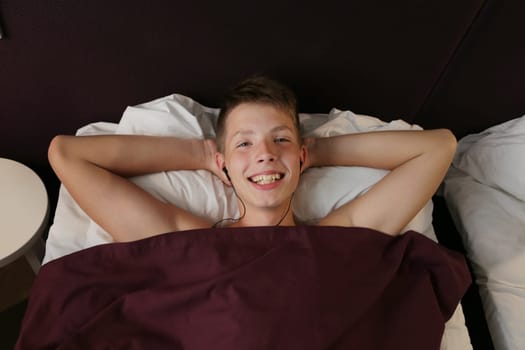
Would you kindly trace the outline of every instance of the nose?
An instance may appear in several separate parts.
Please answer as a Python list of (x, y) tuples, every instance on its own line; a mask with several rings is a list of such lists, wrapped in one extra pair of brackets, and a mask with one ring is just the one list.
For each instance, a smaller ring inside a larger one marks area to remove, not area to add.
[(272, 162), (276, 160), (277, 156), (276, 148), (273, 142), (265, 141), (261, 141), (257, 150), (257, 154), (256, 158), (258, 163), (268, 162)]

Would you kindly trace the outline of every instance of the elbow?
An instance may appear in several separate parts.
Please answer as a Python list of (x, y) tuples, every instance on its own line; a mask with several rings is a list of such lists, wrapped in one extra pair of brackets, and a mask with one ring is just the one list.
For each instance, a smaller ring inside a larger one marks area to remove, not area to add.
[(66, 136), (58, 135), (53, 138), (50, 143), (48, 149), (48, 160), (53, 169), (57, 172), (57, 168), (61, 162), (62, 159), (64, 159), (64, 153), (65, 147), (64, 145)]
[(447, 133), (447, 143), (450, 149), (453, 158), (454, 154), (455, 155), (457, 147), (457, 140), (455, 136), (451, 130), (445, 129)]
[(451, 130), (447, 129), (439, 129), (435, 131), (439, 133), (439, 139), (438, 146), (440, 150), (441, 150), (449, 156), (450, 160), (452, 160), (455, 154), (457, 146), (457, 140), (455, 136)]

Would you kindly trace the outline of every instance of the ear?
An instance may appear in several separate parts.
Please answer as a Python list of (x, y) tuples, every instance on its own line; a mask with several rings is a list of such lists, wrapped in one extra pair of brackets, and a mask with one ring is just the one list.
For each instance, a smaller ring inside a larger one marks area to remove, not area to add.
[(300, 158), (301, 166), (300, 171), (302, 174), (307, 167), (308, 153), (308, 151), (306, 145), (302, 144), (304, 145), (301, 145), (300, 154)]
[(231, 186), (232, 185), (228, 175), (222, 170), (226, 167), (224, 155), (220, 152), (216, 152), (215, 155), (215, 162), (218, 169), (218, 172), (216, 173), (223, 182), (229, 186)]
[(217, 152), (215, 154), (215, 160), (216, 164), (219, 169), (223, 169), (225, 166), (225, 161), (223, 153)]

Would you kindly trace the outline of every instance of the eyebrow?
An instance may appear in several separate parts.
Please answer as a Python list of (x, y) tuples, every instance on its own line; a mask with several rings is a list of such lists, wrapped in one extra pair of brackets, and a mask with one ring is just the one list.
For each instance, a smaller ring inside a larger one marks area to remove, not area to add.
[[(233, 134), (232, 137), (233, 138), (239, 135), (243, 135), (242, 136), (246, 135), (250, 135), (255, 133), (255, 131), (253, 130), (243, 130), (241, 129)], [(271, 129), (270, 132), (275, 132), (283, 130), (288, 130), (291, 132), (293, 132), (293, 130), (289, 127), (285, 125), (280, 125)]]

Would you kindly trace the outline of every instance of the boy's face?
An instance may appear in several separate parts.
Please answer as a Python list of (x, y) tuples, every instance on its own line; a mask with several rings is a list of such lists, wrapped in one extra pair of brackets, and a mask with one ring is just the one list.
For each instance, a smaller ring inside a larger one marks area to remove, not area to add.
[(224, 140), (224, 154), (219, 156), (218, 161), (221, 168), (226, 167), (232, 183), (239, 197), (243, 199), (247, 207), (252, 206), (261, 209), (279, 208), (289, 203), (290, 197), (297, 187), (301, 170), (300, 163), (305, 161), (306, 149), (302, 144), (292, 117), (272, 105), (267, 104), (243, 103), (233, 109), (228, 116), (225, 127)]

